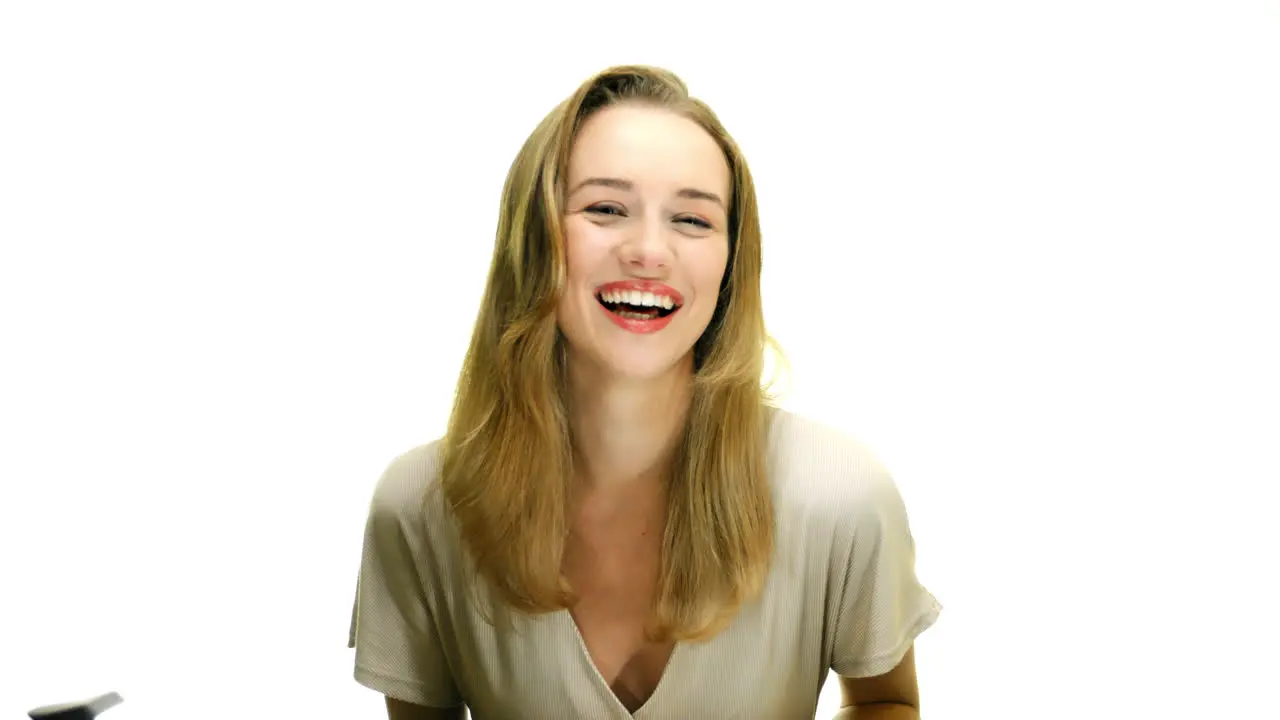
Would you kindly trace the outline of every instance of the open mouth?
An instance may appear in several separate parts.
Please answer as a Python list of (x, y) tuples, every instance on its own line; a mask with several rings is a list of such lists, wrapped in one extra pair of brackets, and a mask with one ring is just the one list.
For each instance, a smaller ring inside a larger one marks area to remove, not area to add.
[(628, 291), (606, 291), (596, 295), (597, 301), (611, 313), (628, 320), (655, 320), (665, 318), (676, 312), (681, 307), (671, 298), (646, 292)]

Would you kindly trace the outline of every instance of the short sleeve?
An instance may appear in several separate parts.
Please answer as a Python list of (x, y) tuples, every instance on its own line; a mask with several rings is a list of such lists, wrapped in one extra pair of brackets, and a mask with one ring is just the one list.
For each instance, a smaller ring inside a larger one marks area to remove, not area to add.
[(846, 532), (836, 533), (841, 542), (848, 542), (843, 582), (832, 582), (831, 587), (839, 593), (832, 651), (832, 670), (839, 675), (849, 677), (871, 677), (887, 673), (899, 664), (918, 635), (935, 623), (942, 606), (918, 581), (915, 570), (915, 549), (904, 504), (899, 491), (889, 474), (873, 462), (876, 470), (844, 510), (845, 517), (837, 522)]
[(441, 642), (438, 625), (431, 611), (424, 579), (432, 574), (424, 571), (429, 560), (418, 506), (421, 501), (403, 475), (413, 469), (400, 462), (393, 464), (381, 478), (374, 492), (364, 534), (362, 556), (349, 634), (349, 646), (355, 649), (354, 677), (360, 684), (396, 699), (431, 707), (453, 707), (464, 702), (454, 681)]

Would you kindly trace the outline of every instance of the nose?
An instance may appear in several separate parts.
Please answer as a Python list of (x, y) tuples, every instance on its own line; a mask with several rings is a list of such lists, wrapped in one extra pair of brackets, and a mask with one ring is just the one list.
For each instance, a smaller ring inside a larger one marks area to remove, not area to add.
[(674, 252), (669, 234), (663, 223), (655, 220), (646, 220), (635, 224), (622, 243), (620, 250), (621, 259), (632, 271), (649, 272), (668, 270), (673, 261)]

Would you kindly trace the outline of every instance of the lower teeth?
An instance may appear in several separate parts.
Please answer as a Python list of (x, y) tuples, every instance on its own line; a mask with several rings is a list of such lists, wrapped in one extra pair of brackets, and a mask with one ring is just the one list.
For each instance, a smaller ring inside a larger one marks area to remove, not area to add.
[(623, 318), (637, 320), (647, 320), (656, 319), (656, 316), (652, 316), (635, 312), (628, 311), (622, 310), (624, 311), (617, 311), (616, 314)]

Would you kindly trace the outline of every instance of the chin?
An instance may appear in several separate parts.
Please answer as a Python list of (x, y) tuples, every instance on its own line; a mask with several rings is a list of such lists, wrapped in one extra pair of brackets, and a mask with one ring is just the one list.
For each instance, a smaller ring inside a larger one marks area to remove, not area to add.
[[(631, 380), (647, 380), (659, 378), (680, 370), (687, 363), (683, 362), (688, 354), (682, 355), (646, 356), (634, 353), (608, 353), (600, 359), (601, 367), (610, 375)], [(691, 362), (687, 365), (691, 370)]]

